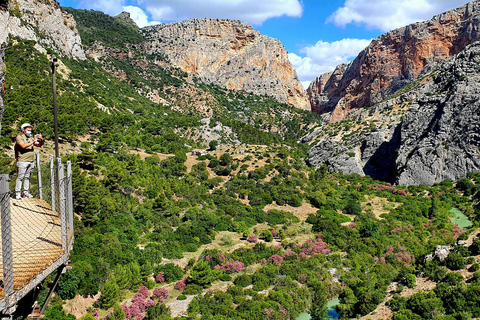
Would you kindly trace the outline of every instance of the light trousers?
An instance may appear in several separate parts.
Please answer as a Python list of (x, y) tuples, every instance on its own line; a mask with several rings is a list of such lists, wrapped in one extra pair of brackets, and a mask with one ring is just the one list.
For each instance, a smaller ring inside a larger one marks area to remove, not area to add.
[(22, 182), (23, 180), (23, 186), (24, 194), (25, 194), (29, 193), (30, 183), (30, 176), (32, 171), (35, 166), (35, 162), (28, 162), (18, 161), (17, 164), (18, 173), (17, 177), (15, 190), (17, 198), (21, 196), (21, 192)]

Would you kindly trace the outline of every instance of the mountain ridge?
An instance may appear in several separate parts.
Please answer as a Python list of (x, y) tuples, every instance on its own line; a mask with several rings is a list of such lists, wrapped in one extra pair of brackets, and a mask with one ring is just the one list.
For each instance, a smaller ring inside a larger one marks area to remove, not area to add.
[(340, 65), (331, 73), (322, 75), (312, 82), (307, 90), (313, 111), (322, 114), (332, 122), (343, 120), (354, 109), (371, 106), (381, 101), (423, 73), (425, 73), (443, 59), (459, 52), (467, 45), (480, 38), (480, 1), (476, 0), (460, 7), (435, 16), (430, 20), (416, 23), (390, 31), (376, 38), (349, 64)]

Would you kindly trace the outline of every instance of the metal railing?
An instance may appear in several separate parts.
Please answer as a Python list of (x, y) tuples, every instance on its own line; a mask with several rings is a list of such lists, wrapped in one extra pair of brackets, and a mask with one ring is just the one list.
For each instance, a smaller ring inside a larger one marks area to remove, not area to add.
[(53, 156), (48, 163), (41, 164), (39, 153), (37, 151), (35, 165), (30, 176), (30, 193), (34, 198), (15, 199), (15, 187), (17, 175), (0, 174), (1, 247), (0, 292), (0, 313), (10, 313), (15, 307), (19, 300), (34, 288), (59, 267), (68, 263), (69, 254), (72, 248), (74, 238), (73, 231), (72, 165), (70, 161), (63, 165), (59, 158), (56, 166)]

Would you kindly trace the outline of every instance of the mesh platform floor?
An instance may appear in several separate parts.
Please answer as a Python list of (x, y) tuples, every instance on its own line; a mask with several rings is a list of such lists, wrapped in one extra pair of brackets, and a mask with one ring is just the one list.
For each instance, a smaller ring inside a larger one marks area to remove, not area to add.
[[(52, 211), (50, 206), (46, 201), (33, 198), (29, 199), (15, 200), (10, 199), (12, 226), (13, 260), (14, 282), (14, 287), (15, 291), (20, 289), (26, 285), (40, 273), (62, 256), (66, 251), (62, 249), (61, 238), (61, 221), (57, 212)], [(2, 281), (0, 289), (0, 300), (4, 298), (3, 283), (3, 259), (0, 255), (0, 280)], [(2, 249), (0, 240), (0, 250)]]

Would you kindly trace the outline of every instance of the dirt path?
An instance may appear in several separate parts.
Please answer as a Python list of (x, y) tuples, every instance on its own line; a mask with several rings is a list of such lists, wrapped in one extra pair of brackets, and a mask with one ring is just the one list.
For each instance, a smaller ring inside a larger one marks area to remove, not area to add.
[(471, 233), (466, 241), (467, 245), (470, 246), (473, 244), (473, 240), (478, 236), (480, 232), (480, 228), (477, 229)]

